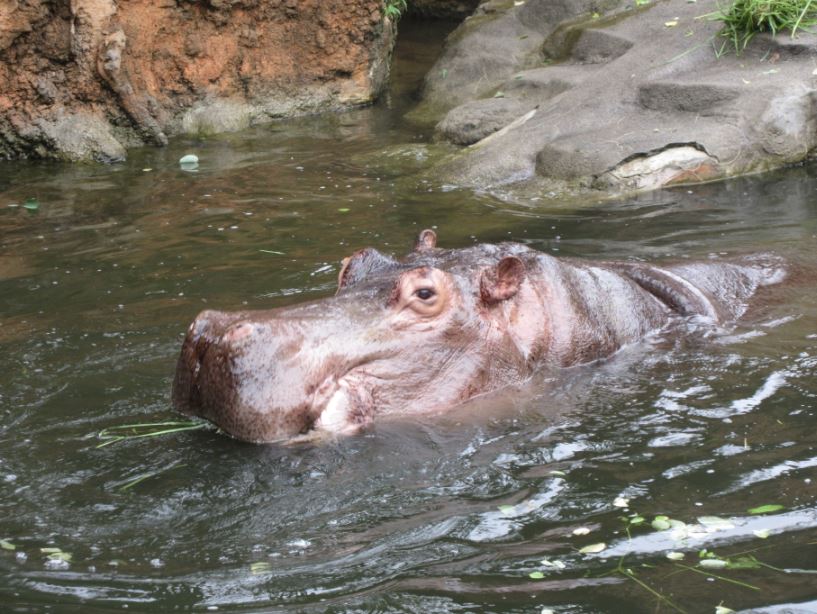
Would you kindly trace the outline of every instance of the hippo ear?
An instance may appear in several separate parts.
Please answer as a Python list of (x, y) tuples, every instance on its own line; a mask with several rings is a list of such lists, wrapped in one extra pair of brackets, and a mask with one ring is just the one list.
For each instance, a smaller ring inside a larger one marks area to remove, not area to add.
[(415, 251), (420, 252), (435, 248), (437, 243), (437, 235), (432, 229), (423, 229), (418, 236), (415, 242), (414, 249)]
[(516, 256), (506, 256), (500, 260), (497, 265), (483, 270), (480, 280), (480, 297), (485, 304), (494, 304), (511, 298), (517, 294), (526, 274), (524, 263)]

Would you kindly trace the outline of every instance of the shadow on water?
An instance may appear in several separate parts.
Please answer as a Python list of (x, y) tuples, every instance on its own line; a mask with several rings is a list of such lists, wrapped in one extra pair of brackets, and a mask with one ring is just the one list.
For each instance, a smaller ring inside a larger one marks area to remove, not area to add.
[[(445, 247), (465, 246), (477, 241), (516, 240), (558, 256), (672, 260), (773, 251), (786, 257), (795, 271), (817, 267), (817, 167), (805, 166), (763, 176), (650, 194), (598, 207), (579, 208), (506, 201), (425, 183), (416, 172), (440, 152), (427, 130), (400, 120), (438, 47), (425, 30), (404, 28), (390, 98), (376, 108), (282, 122), (208, 140), (176, 139), (167, 149), (137, 151), (126, 164), (110, 167), (6, 162), (0, 168), (0, 596), (10, 612), (76, 608), (94, 612), (183, 610), (329, 612), (411, 611), (592, 612), (712, 611), (720, 602), (736, 610), (766, 604), (801, 603), (804, 611), (817, 610), (817, 432), (815, 426), (817, 303), (808, 275), (773, 290), (734, 329), (690, 331), (645, 341), (608, 360), (471, 403), (444, 416), (382, 421), (368, 434), (318, 447), (250, 446), (201, 430), (98, 447), (97, 432), (113, 425), (170, 418), (169, 388), (182, 332), (199, 309), (279, 306), (333, 292), (339, 259), (365, 244), (399, 255), (422, 227), (435, 226)], [(744, 568), (697, 568), (703, 547)], [(178, 170), (178, 157), (193, 150), (202, 161), (196, 174)], [(651, 528), (655, 515), (676, 521), (669, 531)], [(765, 504), (782, 505), (774, 514), (752, 514), (747, 510)], [(670, 550), (685, 553), (680, 562), (665, 558)], [(601, 552), (579, 550), (604, 541)], [(750, 554), (767, 567), (746, 564)]]

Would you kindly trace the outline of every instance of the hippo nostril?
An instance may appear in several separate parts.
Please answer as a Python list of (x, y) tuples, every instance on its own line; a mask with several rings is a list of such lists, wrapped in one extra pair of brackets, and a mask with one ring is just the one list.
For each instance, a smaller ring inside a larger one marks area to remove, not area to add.
[(246, 322), (242, 322), (231, 327), (225, 333), (222, 338), (224, 342), (232, 343), (244, 340), (252, 335), (255, 331), (255, 327), (250, 323)]

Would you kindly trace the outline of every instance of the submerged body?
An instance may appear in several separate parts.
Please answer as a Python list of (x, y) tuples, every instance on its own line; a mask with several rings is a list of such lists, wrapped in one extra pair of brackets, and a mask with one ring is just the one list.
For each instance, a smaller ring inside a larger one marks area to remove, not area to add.
[(433, 231), (420, 233), (414, 252), (398, 261), (367, 248), (344, 260), (336, 296), (292, 307), (261, 311), (202, 312), (189, 328), (177, 366), (173, 389), (173, 405), (182, 413), (206, 418), (234, 437), (253, 442), (286, 440), (312, 433), (353, 433), (371, 423), (376, 414), (438, 411), (461, 404), (471, 398), (527, 380), (537, 369), (568, 367), (602, 358), (681, 317), (700, 316), (719, 324), (739, 317), (758, 286), (782, 280), (782, 271), (775, 260), (759, 258), (738, 263), (714, 261), (661, 268), (640, 263), (606, 262), (595, 264), (552, 257), (518, 244), (481, 245), (457, 250), (438, 249)]

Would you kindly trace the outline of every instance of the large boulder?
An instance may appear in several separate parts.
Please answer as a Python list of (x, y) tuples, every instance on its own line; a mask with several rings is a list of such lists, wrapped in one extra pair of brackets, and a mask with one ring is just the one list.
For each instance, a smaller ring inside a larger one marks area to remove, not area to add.
[[(513, 185), (551, 194), (600, 190), (609, 193), (650, 189), (672, 184), (697, 182), (772, 169), (805, 159), (817, 146), (816, 35), (798, 32), (797, 37), (756, 35), (743, 53), (718, 53), (724, 39), (718, 36), (720, 23), (701, 17), (717, 9), (716, 0), (666, 0), (636, 8), (608, 6), (606, 14), (589, 3), (529, 0), (499, 6), (490, 1), (451, 35), (447, 49), (425, 82), (425, 99), (413, 114), (439, 117), (438, 137), (466, 147), (434, 168), (444, 183), (482, 189)], [(495, 7), (489, 17), (485, 7)]]
[(85, 159), (115, 160), (123, 158), (127, 147), (145, 144), (165, 144), (168, 136), (184, 132), (205, 133), (235, 130), (275, 118), (370, 103), (386, 84), (395, 28), (383, 14), (381, 0), (141, 0), (133, 3), (110, 0), (4, 0), (0, 5), (0, 157), (45, 157), (76, 160)]

